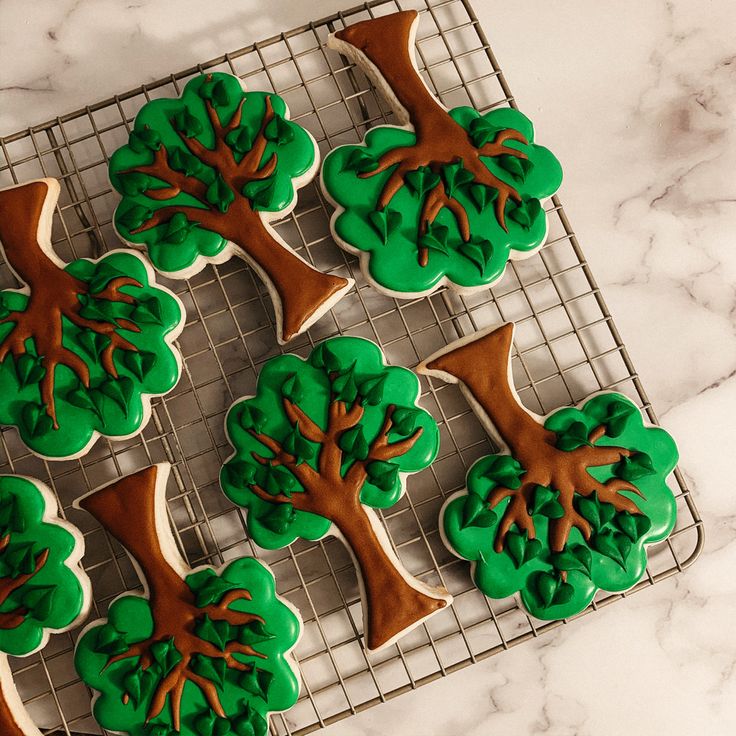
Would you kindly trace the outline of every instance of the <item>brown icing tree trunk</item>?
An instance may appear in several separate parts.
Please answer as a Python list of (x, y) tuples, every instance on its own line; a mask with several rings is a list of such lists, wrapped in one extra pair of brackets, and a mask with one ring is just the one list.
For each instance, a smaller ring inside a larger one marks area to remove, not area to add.
[[(341, 505), (341, 510), (333, 515), (333, 521), (353, 553), (365, 591), (365, 620), (366, 640), (369, 649), (378, 649), (405, 630), (444, 607), (446, 603), (444, 599), (428, 595), (417, 588), (424, 586), (417, 581), (412, 586), (397, 567), (398, 560), (386, 551), (389, 544), (388, 538), (383, 542), (378, 539), (373, 523), (366, 512), (359, 503)], [(375, 524), (381, 523), (375, 518)]]
[(151, 467), (125, 477), (81, 499), (80, 506), (95, 517), (116, 540), (122, 545), (135, 561), (147, 584), (152, 607), (156, 611), (159, 606), (168, 609), (175, 600), (192, 604), (194, 599), (191, 591), (164, 555), (156, 527), (155, 491), (158, 467)]
[(595, 491), (600, 500), (614, 505), (617, 510), (640, 513), (636, 502), (618, 492), (625, 490), (640, 494), (633, 484), (618, 478), (601, 483), (588, 474), (588, 468), (613, 464), (632, 453), (625, 448), (593, 444), (605, 434), (605, 425), (595, 428), (587, 438), (590, 443), (571, 451), (563, 451), (556, 448), (557, 434), (545, 429), (540, 421), (524, 409), (509, 382), (511, 353), (514, 325), (509, 323), (460, 343), (419, 366), (419, 372), (434, 374), (460, 382), (463, 388), (480, 407), (511, 454), (525, 470), (520, 489), (511, 489), (499, 486), (492, 490), (488, 499), (489, 508), (493, 508), (506, 498), (510, 498), (497, 532), (495, 550), (503, 550), (506, 534), (514, 523), (531, 538), (535, 538), (535, 527), (528, 509), (537, 485), (559, 491), (559, 501), (565, 512), (563, 516), (550, 522), (550, 539), (552, 551), (557, 552), (563, 550), (573, 527), (578, 528), (585, 538), (589, 539), (592, 531), (589, 523), (575, 509), (573, 503), (575, 495), (589, 496)]
[[(379, 210), (385, 208), (397, 192), (404, 186), (406, 174), (425, 166), (439, 174), (444, 165), (461, 162), (463, 167), (474, 175), (476, 182), (497, 190), (498, 194), (494, 205), (497, 222), (505, 229), (505, 208), (508, 200), (521, 201), (520, 195), (514, 187), (495, 176), (481, 160), (481, 156), (490, 157), (505, 155), (526, 160), (526, 154), (504, 144), (511, 140), (527, 144), (526, 138), (514, 129), (501, 129), (493, 140), (475, 148), (467, 131), (454, 120), (426, 87), (413, 62), (413, 30), (418, 21), (417, 11), (400, 12), (354, 24), (333, 34), (336, 41), (330, 44), (348, 55), (356, 58), (379, 86), (388, 85), (393, 98), (389, 96), (389, 101), (400, 106), (394, 110), (401, 123), (411, 123), (416, 134), (416, 144), (390, 150), (381, 156), (375, 169), (359, 175), (367, 178), (394, 168), (384, 185), (377, 203)], [(441, 179), (425, 197), (419, 219), (420, 233), (424, 233), (443, 207), (447, 207), (456, 218), (463, 241), (470, 241), (469, 219), (463, 205), (447, 192)], [(428, 256), (426, 249), (420, 246), (418, 256), (420, 265), (427, 266)]]
[(156, 212), (144, 229), (168, 220), (175, 212), (183, 212), (192, 220), (232, 242), (238, 249), (241, 255), (256, 271), (261, 279), (275, 291), (282, 313), (283, 341), (287, 341), (303, 330), (306, 323), (343, 289), (350, 283), (344, 278), (322, 273), (301, 258), (283, 243), (275, 238), (258, 213), (253, 211), (246, 199), (238, 194), (226, 213), (221, 213), (189, 207), (167, 207)]
[(259, 616), (231, 610), (229, 606), (237, 599), (250, 599), (250, 594), (244, 589), (231, 590), (223, 596), (219, 603), (197, 608), (194, 594), (169, 560), (177, 553), (175, 549), (163, 551), (157, 528), (157, 482), (158, 466), (152, 466), (117, 481), (81, 499), (80, 506), (91, 514), (125, 547), (136, 563), (146, 583), (155, 630), (148, 639), (132, 645), (127, 651), (110, 659), (108, 665), (133, 657), (140, 657), (140, 668), (147, 669), (154, 661), (150, 648), (152, 644), (171, 640), (183, 658), (157, 686), (151, 701), (148, 718), (155, 718), (170, 700), (174, 729), (180, 729), (180, 705), (185, 684), (189, 680), (199, 687), (211, 708), (221, 717), (225, 715), (215, 684), (192, 671), (189, 665), (195, 655), (225, 660), (229, 668), (250, 672), (251, 667), (234, 658), (234, 653), (263, 658), (262, 654), (236, 641), (229, 642), (223, 651), (197, 636), (194, 631), (197, 620), (206, 615), (212, 619), (226, 621), (235, 627), (262, 620)]
[[(33, 339), (36, 353), (41, 359), (46, 372), (41, 382), (41, 399), (57, 429), (54, 392), (55, 368), (62, 364), (74, 371), (85, 386), (89, 387), (89, 368), (82, 358), (62, 345), (64, 317), (80, 328), (86, 328), (109, 337), (111, 341), (100, 356), (103, 366), (112, 377), (118, 377), (112, 356), (117, 348), (133, 351), (138, 349), (117, 333), (115, 324), (86, 319), (79, 314), (82, 305), (78, 295), (88, 293), (87, 285), (67, 273), (50, 256), (51, 216), (59, 194), (59, 185), (54, 179), (43, 179), (0, 191), (0, 240), (9, 266), (31, 292), (25, 311), (12, 313), (0, 322), (14, 322), (15, 326), (0, 344), (0, 362), (10, 355), (17, 357), (27, 352), (27, 339)], [(131, 278), (123, 277), (111, 280), (104, 290), (94, 295), (95, 298), (133, 303), (133, 298), (117, 290), (123, 285), (140, 285)], [(135, 325), (123, 319), (118, 321), (120, 326), (135, 331), (139, 331)]]

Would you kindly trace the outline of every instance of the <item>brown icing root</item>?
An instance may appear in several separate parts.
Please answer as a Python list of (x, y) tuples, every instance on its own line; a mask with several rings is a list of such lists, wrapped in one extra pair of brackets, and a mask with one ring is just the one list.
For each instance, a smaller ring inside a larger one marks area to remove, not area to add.
[(487, 506), (492, 509), (505, 499), (509, 498), (497, 531), (494, 547), (498, 553), (503, 550), (507, 533), (513, 524), (526, 531), (530, 539), (537, 535), (529, 510), (536, 487), (541, 486), (559, 491), (558, 501), (564, 512), (562, 517), (550, 520), (550, 545), (553, 553), (563, 550), (573, 528), (577, 528), (587, 541), (593, 532), (590, 525), (574, 508), (573, 501), (576, 494), (585, 497), (596, 493), (600, 501), (612, 504), (616, 510), (639, 515), (640, 511), (636, 502), (620, 493), (627, 490), (641, 495), (635, 485), (620, 478), (614, 478), (604, 483), (598, 481), (588, 472), (589, 468), (610, 465), (633, 453), (623, 447), (594, 445), (605, 433), (605, 426), (596, 427), (588, 436), (589, 446), (585, 445), (571, 451), (563, 451), (556, 447), (557, 435), (543, 426), (521, 406), (509, 382), (509, 365), (514, 324), (509, 323), (489, 333), (475, 338), (428, 361), (419, 372), (441, 372), (460, 381), (477, 402), (512, 455), (525, 470), (518, 490), (500, 486), (491, 490)]
[(118, 378), (113, 356), (118, 349), (137, 351), (136, 347), (115, 331), (119, 327), (139, 333), (139, 328), (127, 320), (118, 318), (117, 323), (87, 319), (79, 314), (83, 306), (79, 298), (83, 294), (93, 299), (135, 304), (134, 298), (119, 291), (125, 285), (141, 286), (135, 279), (124, 277), (113, 278), (98, 294), (90, 294), (88, 285), (61, 269), (43, 249), (50, 248), (51, 221), (41, 222), (44, 211), (52, 208), (58, 197), (58, 187), (49, 185), (46, 179), (0, 191), (0, 240), (8, 262), (16, 276), (29, 287), (30, 295), (26, 310), (7, 315), (0, 323), (12, 322), (15, 326), (0, 343), (0, 362), (10, 354), (15, 358), (27, 353), (29, 339), (33, 340), (35, 350), (45, 370), (40, 386), (42, 403), (57, 429), (54, 389), (56, 366), (65, 365), (75, 373), (85, 387), (89, 387), (89, 368), (82, 358), (63, 345), (63, 318), (77, 326), (108, 337), (110, 341), (100, 356), (103, 368), (111, 377)]
[[(413, 126), (416, 136), (416, 144), (388, 151), (379, 158), (377, 168), (358, 175), (362, 177), (370, 177), (396, 166), (385, 182), (377, 203), (377, 210), (384, 209), (406, 181), (406, 174), (425, 166), (438, 175), (444, 165), (459, 163), (473, 176), (472, 182), (490, 187), (498, 191), (494, 205), (495, 217), (502, 228), (506, 231), (505, 210), (508, 200), (521, 201), (518, 190), (495, 176), (482, 161), (480, 157), (512, 156), (519, 159), (528, 159), (525, 153), (505, 145), (507, 141), (528, 142), (522, 134), (512, 129), (504, 129), (497, 132), (493, 140), (480, 147), (474, 146), (468, 132), (453, 119), (429, 91), (416, 70), (412, 57), (412, 30), (418, 18), (416, 11), (406, 11), (358, 23), (335, 33), (337, 39), (352, 46), (364, 56), (386, 82)], [(453, 213), (464, 241), (470, 241), (470, 227), (466, 210), (461, 203), (448, 192), (442, 178), (425, 196), (420, 215), (420, 235), (425, 234), (444, 206)], [(426, 266), (428, 261), (427, 249), (419, 245), (419, 265)]]

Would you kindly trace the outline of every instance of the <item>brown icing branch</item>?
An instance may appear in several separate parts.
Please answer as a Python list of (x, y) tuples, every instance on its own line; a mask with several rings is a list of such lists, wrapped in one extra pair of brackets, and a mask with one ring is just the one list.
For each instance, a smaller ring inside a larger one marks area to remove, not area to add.
[[(504, 129), (497, 132), (494, 139), (479, 148), (474, 145), (467, 131), (452, 118), (426, 87), (413, 62), (413, 29), (418, 20), (418, 13), (411, 9), (351, 25), (335, 34), (338, 41), (348, 44), (361, 53), (388, 85), (401, 107), (397, 112), (400, 118), (408, 119), (416, 134), (416, 144), (389, 150), (380, 157), (375, 170), (359, 174), (363, 178), (371, 177), (395, 167), (385, 182), (376, 207), (382, 211), (405, 184), (407, 173), (426, 166), (439, 175), (443, 165), (461, 162), (465, 169), (472, 173), (476, 182), (497, 190), (498, 195), (495, 201), (495, 218), (506, 231), (505, 208), (508, 200), (521, 201), (519, 193), (514, 187), (495, 176), (480, 158), (508, 155), (521, 159), (528, 158), (525, 153), (506, 145), (507, 140), (529, 143), (521, 133), (513, 129)], [(419, 233), (423, 235), (443, 207), (447, 207), (456, 218), (463, 240), (470, 240), (468, 216), (463, 206), (446, 192), (441, 180), (426, 196), (420, 215)], [(427, 253), (425, 248), (419, 247), (419, 265), (427, 265)]]
[(250, 600), (250, 593), (242, 589), (226, 592), (219, 602), (202, 607), (196, 605), (194, 594), (164, 555), (156, 528), (156, 494), (157, 466), (153, 466), (121, 479), (83, 498), (79, 505), (90, 513), (123, 545), (139, 566), (147, 585), (154, 627), (152, 635), (146, 640), (133, 644), (124, 652), (110, 658), (106, 667), (123, 660), (139, 656), (139, 666), (145, 670), (155, 662), (150, 648), (157, 642), (172, 641), (182, 658), (158, 684), (152, 698), (147, 716), (148, 721), (160, 714), (169, 699), (174, 730), (180, 730), (180, 712), (181, 700), (186, 682), (192, 682), (200, 689), (211, 709), (221, 717), (226, 716), (214, 683), (192, 670), (192, 660), (195, 655), (224, 660), (228, 668), (240, 671), (250, 671), (252, 667), (235, 658), (235, 654), (266, 658), (250, 646), (234, 641), (227, 643), (223, 651), (195, 634), (196, 623), (206, 616), (215, 621), (226, 621), (234, 627), (264, 620), (259, 616), (230, 609), (235, 601), (242, 599)]
[(286, 397), (282, 403), (289, 421), (308, 439), (321, 444), (316, 470), (284, 450), (278, 440), (250, 429), (250, 434), (267, 448), (274, 456), (267, 458), (254, 452), (253, 457), (259, 463), (285, 466), (297, 478), (304, 490), (288, 496), (284, 494), (272, 495), (256, 484), (249, 486), (257, 496), (272, 505), (291, 503), (296, 509), (317, 514), (331, 521), (353, 551), (365, 589), (366, 641), (369, 649), (377, 649), (414, 624), (446, 605), (446, 599), (423, 592), (421, 582), (407, 580), (379, 538), (375, 526), (379, 521), (360, 502), (360, 492), (368, 477), (367, 467), (370, 462), (378, 460), (384, 461), (401, 456), (412, 448), (424, 430), (420, 427), (409, 437), (389, 443), (394, 405), (388, 406), (382, 427), (370, 445), (366, 460), (354, 460), (344, 476), (340, 473), (345, 459), (339, 441), (343, 433), (358, 425), (365, 411), (357, 401), (351, 407), (333, 396), (328, 408), (327, 426), (324, 430)]
[[(111, 280), (104, 290), (97, 294), (90, 294), (88, 285), (60, 268), (49, 255), (51, 230), (50, 212), (58, 199), (58, 183), (48, 179), (0, 190), (0, 239), (8, 264), (17, 276), (31, 290), (26, 311), (10, 313), (0, 323), (13, 322), (15, 326), (0, 343), (0, 362), (10, 354), (15, 358), (27, 353), (27, 340), (32, 339), (45, 371), (40, 385), (42, 402), (57, 429), (54, 391), (56, 367), (62, 364), (74, 371), (85, 387), (89, 387), (89, 368), (83, 359), (63, 344), (63, 321), (64, 317), (77, 327), (110, 337), (110, 342), (100, 357), (105, 371), (116, 379), (117, 373), (113, 359), (116, 350), (138, 351), (136, 347), (117, 332), (115, 323), (87, 319), (80, 315), (81, 303), (78, 296), (87, 295), (93, 299), (135, 303), (133, 298), (119, 291), (125, 285), (141, 285), (132, 278), (122, 277)], [(127, 320), (118, 320), (119, 327), (138, 332), (139, 328)]]
[[(559, 491), (558, 500), (564, 511), (563, 517), (550, 520), (550, 540), (552, 551), (558, 552), (564, 548), (572, 529), (578, 528), (587, 541), (591, 534), (590, 524), (574, 508), (573, 501), (576, 494), (587, 497), (595, 492), (601, 501), (612, 504), (617, 510), (637, 514), (641, 512), (633, 500), (623, 495), (620, 491), (631, 491), (641, 495), (634, 485), (617, 477), (604, 483), (598, 481), (588, 472), (589, 468), (613, 464), (632, 454), (629, 449), (613, 446), (583, 446), (571, 451), (564, 451), (556, 448), (557, 434), (548, 430), (523, 408), (509, 382), (513, 324), (509, 323), (493, 331), (476, 337), (430, 360), (418, 369), (423, 373), (441, 372), (460, 381), (481, 408), (512, 455), (525, 471), (520, 488), (514, 490), (503, 487), (494, 487), (488, 498), (488, 506), (492, 509), (509, 497), (498, 529), (494, 547), (498, 553), (503, 550), (506, 535), (513, 524), (527, 531), (529, 538), (535, 538), (535, 528), (529, 509), (537, 485)], [(605, 434), (605, 426), (594, 428), (588, 438), (592, 444)]]
[(261, 162), (268, 142), (265, 133), (267, 125), (274, 117), (271, 99), (267, 96), (265, 113), (251, 148), (238, 162), (225, 139), (228, 133), (240, 126), (244, 98), (227, 124), (223, 124), (210, 100), (204, 101), (215, 138), (214, 148), (210, 149), (194, 138), (177, 131), (182, 143), (190, 153), (219, 174), (234, 196), (234, 200), (224, 213), (206, 199), (207, 185), (199, 179), (171, 169), (168, 158), (169, 153), (163, 145), (156, 151), (151, 164), (138, 166), (120, 173), (143, 173), (159, 179), (166, 187), (146, 189), (144, 195), (158, 201), (171, 200), (183, 193), (195, 199), (198, 206), (171, 204), (154, 211), (152, 217), (130, 233), (141, 233), (167, 222), (177, 213), (230, 241), (276, 292), (283, 315), (283, 341), (287, 341), (300, 332), (304, 326), (323, 305), (351, 283), (344, 278), (321, 273), (276, 239), (241, 191), (248, 182), (266, 179), (275, 172), (278, 161), (275, 153), (261, 166)]

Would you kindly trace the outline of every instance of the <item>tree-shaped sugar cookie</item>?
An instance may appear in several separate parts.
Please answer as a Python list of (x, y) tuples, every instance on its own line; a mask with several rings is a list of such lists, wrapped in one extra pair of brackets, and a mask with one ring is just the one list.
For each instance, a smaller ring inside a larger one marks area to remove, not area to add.
[(138, 254), (116, 250), (96, 260), (80, 259), (66, 265), (51, 249), (52, 214), (60, 191), (57, 180), (42, 179), (0, 190), (0, 243), (8, 265), (25, 287), (0, 292), (0, 423), (17, 426), (22, 439), (33, 452), (54, 459), (75, 457), (85, 453), (99, 434), (120, 439), (138, 433), (150, 417), (150, 396), (167, 393), (177, 383), (180, 373), (180, 355), (171, 344), (184, 325), (183, 305), (171, 292), (155, 283), (153, 271)]
[(229, 498), (248, 509), (248, 531), (257, 544), (272, 549), (285, 546), (300, 538), (315, 540), (334, 533), (349, 547), (356, 564), (361, 584), (366, 645), (371, 651), (387, 645), (451, 601), (445, 589), (431, 588), (415, 578), (401, 565), (373, 508), (387, 508), (397, 503), (404, 491), (405, 475), (426, 468), (437, 454), (439, 437), (436, 423), (430, 415), (416, 405), (420, 387), (416, 375), (403, 368), (386, 366), (379, 347), (362, 338), (336, 337), (319, 344), (306, 360), (290, 354), (270, 359), (260, 373), (256, 396), (235, 403), (228, 413), (225, 429), (236, 451), (224, 466), (220, 484)]
[(209, 263), (222, 263), (235, 254), (249, 263), (268, 287), (275, 307), (278, 339), (283, 343), (306, 329), (337, 302), (352, 285), (352, 280), (319, 272), (299, 256), (269, 227), (269, 220), (286, 215), (296, 204), (296, 190), (312, 179), (319, 163), (317, 144), (307, 131), (289, 120), (285, 101), (275, 94), (244, 91), (237, 77), (219, 72), (196, 77), (187, 84), (180, 98), (153, 100), (139, 111), (128, 144), (117, 150), (109, 161), (112, 185), (124, 196), (113, 218), (120, 237), (135, 247), (145, 247), (156, 269), (173, 278), (188, 278)]
[(646, 424), (638, 407), (622, 394), (610, 392), (596, 394), (575, 408), (563, 408), (541, 417), (522, 407), (509, 379), (513, 327), (512, 323), (456, 342), (423, 363), (417, 370), (459, 384), (501, 450), (499, 454), (482, 457), (469, 469), (465, 490), (451, 497), (444, 506), (440, 527), (449, 550), (473, 563), (473, 579), (487, 596), (500, 599), (520, 591), (522, 603), (532, 615), (543, 620), (572, 616), (587, 607), (598, 589), (617, 592), (631, 588), (645, 574), (647, 545), (664, 540), (673, 529), (676, 516), (675, 498), (665, 481), (677, 462), (677, 448), (665, 430)]
[(50, 634), (69, 630), (86, 616), (90, 602), (90, 582), (79, 565), (84, 549), (83, 537), (78, 530), (58, 518), (56, 504), (52, 493), (40, 482), (22, 476), (0, 476), (0, 735), (5, 736), (41, 736), (17, 694), (6, 655), (27, 656), (39, 651), (46, 643)]
[(92, 713), (103, 728), (135, 736), (208, 736), (212, 734), (266, 736), (269, 712), (288, 710), (296, 701), (300, 687), (291, 652), (301, 632), (301, 621), (295, 610), (276, 594), (274, 579), (269, 569), (254, 558), (240, 558), (218, 569), (206, 566), (191, 570), (179, 554), (166, 517), (165, 486), (169, 471), (168, 463), (138, 471), (80, 499), (78, 505), (92, 514), (132, 557), (144, 585), (145, 595), (125, 594), (111, 603), (107, 619), (90, 624), (79, 639), (74, 662), (83, 681), (96, 692)]
[(343, 145), (326, 156), (321, 176), (322, 189), (337, 208), (332, 221), (333, 233), (339, 245), (360, 256), (364, 273), (379, 290), (404, 298), (430, 293), (445, 284), (462, 292), (488, 286), (502, 276), (508, 259), (526, 257), (545, 242), (548, 221), (539, 201), (554, 194), (561, 182), (560, 164), (548, 150), (534, 143), (532, 123), (514, 108), (496, 108), (482, 115), (470, 107), (444, 108), (427, 88), (417, 70), (412, 53), (418, 17), (413, 9), (354, 24), (330, 36), (327, 43), (361, 66), (391, 104), (400, 125), (372, 128), (361, 145)]

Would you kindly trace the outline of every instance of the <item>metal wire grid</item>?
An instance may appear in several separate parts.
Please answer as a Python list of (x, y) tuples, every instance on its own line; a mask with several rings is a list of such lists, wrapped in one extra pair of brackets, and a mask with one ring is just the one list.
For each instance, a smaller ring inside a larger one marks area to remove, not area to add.
[[(532, 620), (513, 600), (489, 601), (472, 586), (467, 565), (446, 552), (437, 533), (437, 513), (445, 497), (463, 486), (467, 466), (494, 447), (455, 386), (423, 382), (422, 404), (439, 420), (442, 454), (432, 467), (411, 479), (406, 497), (382, 516), (394, 547), (411, 572), (430, 584), (445, 584), (456, 602), (386, 651), (368, 658), (361, 645), (361, 620), (357, 582), (348, 553), (338, 541), (300, 542), (276, 552), (257, 549), (247, 538), (243, 514), (217, 489), (218, 470), (229, 451), (223, 432), (224, 413), (235, 398), (253, 392), (258, 370), (269, 357), (283, 351), (275, 343), (273, 313), (266, 290), (241, 261), (233, 260), (187, 281), (165, 282), (184, 300), (188, 325), (178, 342), (185, 359), (181, 382), (167, 398), (153, 401), (152, 420), (141, 435), (128, 442), (99, 441), (82, 460), (49, 464), (26, 452), (13, 428), (0, 434), (0, 470), (40, 477), (53, 488), (63, 513), (85, 533), (87, 552), (83, 563), (94, 585), (94, 616), (104, 616), (111, 599), (140, 584), (126, 555), (89, 517), (71, 508), (72, 501), (93, 487), (156, 461), (168, 460), (174, 465), (166, 498), (180, 549), (191, 564), (218, 563), (251, 553), (271, 564), (280, 592), (300, 608), (306, 626), (296, 654), (304, 680), (301, 699), (294, 709), (271, 720), (274, 734), (305, 734), (534, 637), (563, 623)], [(313, 133), (323, 153), (336, 145), (360, 140), (369, 127), (391, 121), (391, 113), (361, 72), (324, 46), (329, 31), (368, 17), (416, 6), (422, 16), (416, 49), (424, 78), (447, 106), (470, 104), (480, 110), (516, 103), (467, 0), (379, 0), (264, 41), (1, 140), (0, 186), (41, 176), (54, 176), (62, 181), (62, 197), (54, 219), (54, 248), (65, 259), (96, 255), (118, 245), (110, 220), (117, 198), (106, 177), (108, 155), (126, 140), (136, 112), (149, 98), (178, 95), (188, 78), (205, 70), (223, 70), (240, 76), (251, 89), (271, 89), (285, 98), (294, 118)], [(549, 205), (550, 234), (543, 250), (529, 260), (512, 263), (503, 280), (491, 290), (467, 298), (445, 291), (426, 298), (399, 302), (379, 294), (364, 282), (355, 260), (336, 248), (329, 233), (329, 212), (315, 183), (301, 190), (298, 208), (277, 227), (283, 236), (320, 269), (356, 278), (357, 288), (305, 336), (293, 341), (286, 350), (305, 355), (318, 340), (337, 334), (365, 335), (381, 344), (390, 362), (411, 366), (454, 339), (504, 319), (517, 322), (513, 371), (520, 395), (528, 407), (540, 413), (578, 401), (596, 390), (613, 389), (627, 393), (657, 421), (557, 197)], [(33, 718), (51, 734), (102, 733), (89, 713), (89, 693), (73, 671), (73, 633), (55, 637), (41, 654), (13, 662), (17, 686)], [(694, 561), (702, 546), (702, 523), (682, 477), (676, 470), (678, 522), (671, 539), (651, 549), (647, 573), (636, 591), (677, 573)], [(622, 597), (601, 592), (588, 610), (595, 610)], [(5, 264), (0, 268), (0, 287), (16, 286)]]

